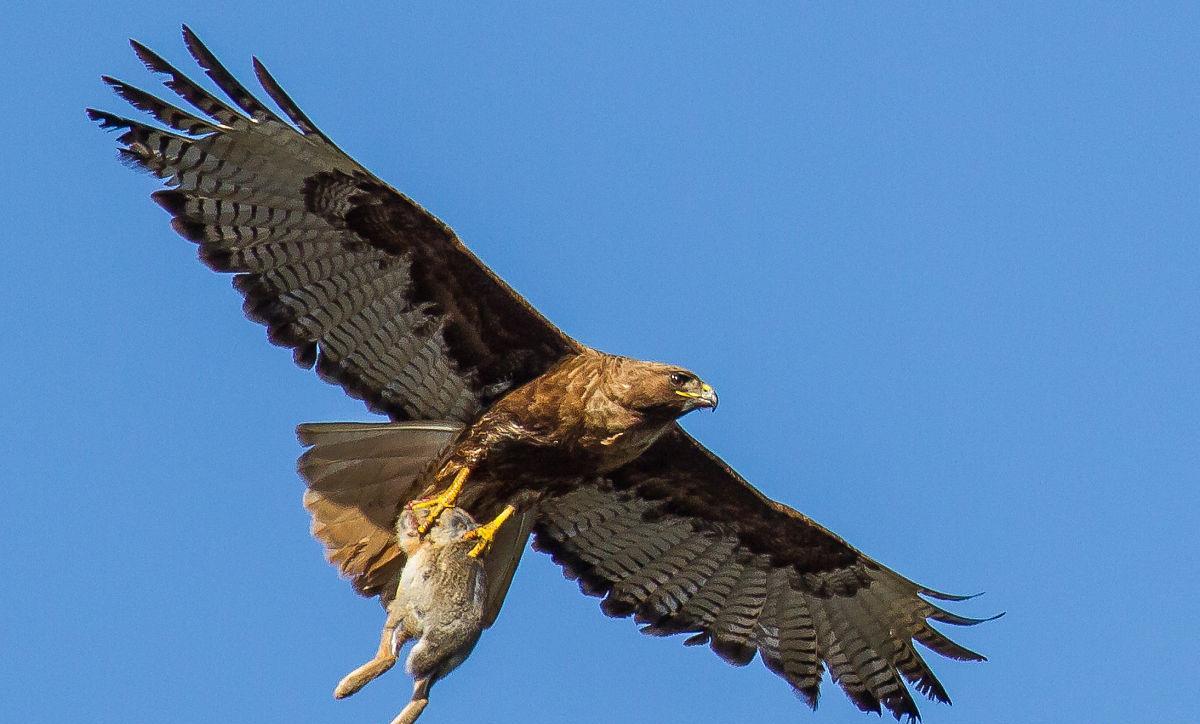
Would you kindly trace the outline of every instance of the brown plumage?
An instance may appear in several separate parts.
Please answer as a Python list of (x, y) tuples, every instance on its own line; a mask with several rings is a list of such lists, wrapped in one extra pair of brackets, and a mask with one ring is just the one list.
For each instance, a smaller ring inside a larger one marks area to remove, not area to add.
[(442, 485), (438, 474), (459, 465), (472, 469), (460, 504), (479, 519), (513, 503), (520, 512), (502, 529), (485, 564), (488, 577), (483, 626), (494, 620), (529, 534), (587, 593), (605, 597), (601, 608), (612, 616), (632, 616), (649, 635), (688, 634), (687, 644), (707, 643), (722, 658), (740, 666), (758, 655), (813, 706), (826, 667), (858, 707), (916, 718), (919, 714), (905, 681), (930, 698), (948, 702), (946, 693), (913, 645), (914, 640), (951, 659), (982, 660), (932, 627), (930, 621), (959, 625), (978, 622), (946, 612), (925, 599), (961, 600), (908, 581), (795, 510), (765, 497), (673, 422), (708, 394), (691, 372), (595, 353), (554, 327), (473, 256), (447, 226), (349, 158), (315, 127), (256, 59), (254, 73), (288, 120), (261, 104), (185, 27), (184, 40), (203, 69), (235, 105), (218, 99), (137, 42), (137, 55), (200, 113), (183, 110), (117, 80), (105, 79), (121, 97), (158, 120), (165, 129), (92, 109), (87, 113), (104, 127), (120, 129), (121, 157), (163, 178), (169, 188), (154, 195), (180, 234), (199, 245), (200, 259), (216, 271), (233, 272), (248, 316), (266, 325), (271, 342), (292, 348), (294, 358), (395, 422), (301, 426), (300, 439), (310, 447), (301, 460), (314, 533), (359, 592), (389, 600), (404, 560), (393, 529), (403, 504)]
[(540, 376), (500, 398), (467, 428), (444, 457), (443, 466), (471, 468), (475, 488), (482, 473), (522, 487), (545, 488), (514, 479), (521, 477), (549, 480), (573, 480), (581, 476), (607, 473), (633, 461), (670, 428), (675, 419), (695, 409), (716, 407), (716, 393), (690, 372), (674, 366), (619, 357), (585, 349), (560, 361)]

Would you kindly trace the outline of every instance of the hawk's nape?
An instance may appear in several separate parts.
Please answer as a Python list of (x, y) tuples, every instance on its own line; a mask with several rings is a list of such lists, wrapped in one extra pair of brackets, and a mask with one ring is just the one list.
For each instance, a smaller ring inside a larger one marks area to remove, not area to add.
[[(153, 198), (171, 214), (173, 229), (199, 245), (199, 258), (216, 271), (232, 272), (248, 317), (266, 325), (271, 342), (292, 348), (294, 359), (396, 421), (442, 420), (446, 423), (306, 428), (302, 439), (312, 447), (302, 464), (316, 533), (332, 559), (364, 595), (381, 594), (399, 561), (393, 527), (395, 511), (414, 494), (413, 477), (452, 434), (501, 396), (585, 348), (552, 325), (477, 259), (446, 225), (359, 165), (318, 130), (255, 58), (254, 73), (283, 116), (259, 101), (185, 26), (184, 41), (200, 66), (233, 103), (224, 102), (141, 44), (132, 43), (139, 58), (196, 111), (185, 110), (114, 78), (104, 78), (121, 97), (159, 122), (157, 126), (89, 108), (88, 115), (106, 128), (119, 129), (122, 159), (155, 174), (168, 185)], [(529, 531), (585, 592), (605, 596), (602, 608), (611, 615), (634, 616), (651, 635), (690, 634), (686, 644), (708, 644), (725, 660), (741, 665), (757, 656), (813, 705), (826, 668), (860, 708), (916, 718), (920, 714), (904, 680), (933, 700), (950, 700), (913, 643), (964, 661), (983, 659), (931, 627), (930, 621), (960, 625), (979, 622), (949, 613), (925, 599), (960, 600), (913, 583), (871, 559), (798, 512), (766, 498), (676, 425), (640, 458), (608, 475), (583, 480), (542, 500), (490, 554), (505, 566), (499, 590), (489, 591), (489, 621), (494, 618)]]

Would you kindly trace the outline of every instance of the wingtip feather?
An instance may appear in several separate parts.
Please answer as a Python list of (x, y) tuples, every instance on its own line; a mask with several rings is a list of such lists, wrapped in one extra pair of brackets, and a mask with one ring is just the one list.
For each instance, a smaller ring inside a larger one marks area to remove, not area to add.
[(967, 601), (978, 597), (984, 595), (982, 591), (977, 593), (965, 595), (951, 594), (932, 589), (925, 587), (920, 587), (919, 591), (922, 595), (939, 600), (954, 602)]
[(149, 71), (156, 73), (168, 73), (164, 68), (170, 66), (162, 57), (145, 45), (134, 39), (130, 39), (129, 42), (131, 47), (138, 58)]
[(929, 606), (932, 611), (928, 617), (939, 622), (959, 626), (974, 626), (983, 623), (995, 620), (1005, 615), (1005, 611), (992, 616), (981, 618), (975, 618), (958, 615), (945, 610), (937, 606), (929, 604)]
[(105, 130), (111, 130), (121, 128), (127, 128), (129, 124), (128, 120), (109, 112), (89, 107), (85, 109), (85, 114), (91, 122), (98, 123), (101, 128)]

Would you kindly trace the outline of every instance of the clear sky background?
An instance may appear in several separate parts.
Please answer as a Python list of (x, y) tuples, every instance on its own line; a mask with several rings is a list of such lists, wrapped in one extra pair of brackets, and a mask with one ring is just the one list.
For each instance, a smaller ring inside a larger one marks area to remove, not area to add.
[[(243, 5), (109, 2), (7, 7), (0, 35), (0, 175), (5, 251), (0, 290), (5, 376), (0, 419), (5, 522), (0, 527), (0, 720), (18, 722), (387, 722), (409, 696), (409, 682), (398, 669), (342, 703), (329, 694), (338, 678), (372, 654), (383, 612), (339, 580), (307, 533), (292, 427), (302, 421), (371, 419), (361, 405), (297, 367), (242, 315), (228, 279), (203, 269), (148, 196), (157, 183), (116, 163), (115, 140), (84, 120), (86, 104), (127, 112), (97, 79), (102, 72), (157, 89), (124, 43), (132, 35), (190, 69), (178, 32), (185, 21), (244, 79), (256, 52), (320, 126), (363, 163), (448, 221), (478, 254), (567, 332), (603, 350), (688, 364), (720, 391), (721, 411), (687, 418), (685, 426), (770, 495), (801, 509), (899, 571), (935, 588), (988, 594), (954, 610), (1006, 618), (954, 634), (992, 659), (971, 665), (929, 657), (956, 705), (924, 704), (926, 722), (1195, 722), (1200, 431), (1200, 14), (1195, 3), (1072, 3), (899, 5), (693, 3), (635, 10), (550, 3), (449, 9), (445, 4), (264, 2)], [(631, 621), (608, 619), (540, 554), (527, 554), (501, 617), (471, 659), (437, 688), (423, 722), (867, 722), (830, 683), (815, 714), (757, 662), (735, 670), (704, 649), (640, 636)]]

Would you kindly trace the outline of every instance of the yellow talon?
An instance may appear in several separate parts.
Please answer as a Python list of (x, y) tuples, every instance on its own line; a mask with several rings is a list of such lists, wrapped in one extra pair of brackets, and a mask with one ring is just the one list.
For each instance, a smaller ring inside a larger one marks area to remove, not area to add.
[(514, 506), (509, 505), (490, 522), (485, 525), (475, 528), (464, 535), (463, 540), (479, 538), (479, 542), (468, 553), (469, 557), (477, 558), (487, 551), (494, 539), (496, 532), (515, 511)]
[(431, 509), (428, 516), (418, 529), (418, 534), (422, 536), (426, 535), (435, 523), (443, 511), (454, 506), (470, 471), (467, 467), (462, 467), (458, 471), (449, 487), (442, 493), (427, 499), (411, 503), (411, 508), (427, 508)]

